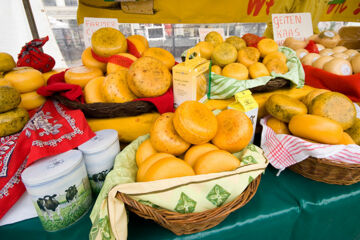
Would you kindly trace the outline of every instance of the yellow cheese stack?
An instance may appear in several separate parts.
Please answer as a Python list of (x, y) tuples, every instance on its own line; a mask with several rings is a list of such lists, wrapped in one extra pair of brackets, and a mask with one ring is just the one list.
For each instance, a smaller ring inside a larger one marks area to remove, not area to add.
[(92, 55), (91, 51), (91, 47), (87, 47), (89, 48), (85, 49), (81, 56), (82, 62), (84, 66), (95, 68), (98, 68), (102, 70), (102, 72), (106, 72), (107, 66), (107, 64), (99, 61), (95, 59)]
[(81, 86), (83, 89), (87, 83), (92, 79), (96, 77), (103, 76), (103, 74), (101, 70), (97, 68), (93, 68), (84, 66), (77, 66), (79, 67), (74, 67), (69, 69), (65, 74), (65, 82), (71, 84), (75, 84)]
[[(108, 62), (106, 69), (107, 69), (107, 74), (114, 73), (116, 73), (123, 70), (128, 70), (128, 68), (111, 62)], [(121, 53), (117, 54), (114, 54), (120, 56), (125, 57), (132, 61), (136, 61), (137, 59), (136, 57), (128, 53)]]
[(101, 28), (94, 32), (91, 39), (91, 43), (93, 51), (98, 55), (104, 57), (109, 57), (115, 54), (123, 52), (126, 52), (127, 48), (127, 42), (125, 37), (119, 30), (112, 28), (107, 27), (105, 28)]
[(39, 107), (45, 103), (46, 99), (46, 98), (38, 94), (37, 94), (36, 90), (31, 92), (21, 94), (21, 101), (19, 105), (19, 107), (25, 108), (27, 110), (31, 110), (36, 108)]
[(6, 74), (4, 79), (10, 82), (12, 86), (16, 88), (20, 93), (25, 93), (37, 90), (37, 89), (45, 84), (45, 81), (41, 72), (35, 69), (31, 68), (19, 68), (18, 70), (12, 71), (7, 74)]

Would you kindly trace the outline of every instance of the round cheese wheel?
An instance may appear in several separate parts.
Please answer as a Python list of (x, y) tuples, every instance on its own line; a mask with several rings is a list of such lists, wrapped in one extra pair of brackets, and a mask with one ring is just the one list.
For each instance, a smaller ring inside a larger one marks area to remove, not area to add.
[(301, 59), (302, 64), (305, 65), (312, 65), (313, 62), (317, 60), (320, 56), (319, 54), (314, 53), (310, 53), (308, 54)]
[(218, 130), (215, 136), (212, 140), (212, 143), (221, 149), (231, 152), (237, 152), (241, 150), (249, 144), (251, 140), (253, 133), (253, 126), (251, 120), (246, 115), (246, 114), (240, 111), (232, 109), (227, 109), (218, 114), (216, 117), (218, 124)]
[(150, 133), (150, 140), (152, 145), (156, 151), (161, 152), (169, 153), (175, 155), (180, 155), (186, 151), (190, 147), (190, 143), (185, 140), (176, 132), (173, 123), (175, 113), (165, 113), (160, 116), (155, 122), (152, 127)]
[(360, 54), (358, 54), (351, 59), (351, 63), (353, 70), (354, 73), (357, 74), (355, 73), (360, 73)]
[(157, 180), (164, 179), (179, 177), (190, 176), (195, 175), (195, 173), (191, 166), (189, 165), (184, 161), (180, 159), (172, 157), (168, 157), (170, 158), (163, 158), (154, 163), (147, 171), (143, 179), (144, 182), (149, 181), (153, 181)]
[(25, 67), (27, 68), (18, 68), (18, 70), (12, 71), (6, 74), (4, 78), (4, 79), (9, 81), (13, 87), (17, 89), (20, 93), (24, 93), (34, 91), (45, 84), (45, 81), (41, 72), (35, 69)]
[(175, 59), (173, 55), (168, 51), (162, 48), (158, 48), (154, 47), (155, 48), (150, 48), (146, 49), (142, 56), (146, 56), (155, 58), (159, 60), (170, 70), (175, 64)]
[(267, 64), (267, 62), (273, 59), (278, 59), (283, 62), (286, 63), (287, 60), (285, 55), (281, 52), (277, 51), (269, 53), (265, 56), (262, 62), (263, 64)]
[(259, 62), (257, 62), (249, 66), (249, 73), (251, 78), (254, 79), (260, 77), (267, 76), (271, 75), (270, 74), (268, 70), (264, 64)]
[(333, 53), (335, 54), (331, 55), (332, 57), (337, 58), (349, 59), (349, 55), (348, 55), (344, 53)]
[(50, 71), (45, 73), (42, 73), (43, 77), (45, 81), (45, 83), (47, 83), (48, 79), (53, 75), (61, 72), (65, 70), (66, 69), (54, 69)]
[(138, 169), (136, 179), (137, 182), (142, 182), (146, 173), (151, 166), (158, 161), (164, 158), (171, 158), (171, 157), (175, 158), (175, 156), (167, 153), (155, 153), (149, 157), (142, 162), (141, 165), (138, 165)]
[(98, 55), (104, 57), (109, 57), (115, 54), (119, 53), (126, 52), (127, 48), (127, 42), (125, 36), (118, 30), (113, 28), (105, 27), (106, 28), (101, 28), (94, 32), (91, 38), (91, 46), (94, 52)]
[(228, 77), (233, 78), (239, 80), (245, 80), (249, 78), (249, 72), (246, 66), (240, 63), (230, 63), (224, 67), (222, 71), (222, 75)]
[(98, 68), (95, 68), (83, 66), (77, 66), (79, 67), (74, 67), (69, 69), (65, 74), (65, 82), (71, 84), (75, 84), (81, 86), (83, 89), (89, 81), (94, 78), (101, 76), (103, 76), (103, 72)]
[(297, 51), (296, 49), (296, 54), (299, 59), (301, 59), (308, 54), (309, 54), (308, 50), (304, 49), (298, 49)]
[(324, 49), (320, 51), (319, 50), (319, 55), (323, 56), (327, 55), (331, 55), (335, 53), (332, 51), (334, 50), (326, 48)]
[(30, 92), (21, 94), (21, 101), (18, 107), (25, 108), (23, 109), (30, 110), (35, 109), (41, 106), (45, 103), (46, 99), (46, 98), (38, 94), (37, 94), (38, 93), (35, 91)]
[(344, 53), (350, 56), (348, 57), (351, 58), (360, 53), (356, 50), (352, 49), (349, 49), (344, 52)]
[(189, 165), (193, 167), (197, 159), (204, 154), (210, 151), (219, 150), (219, 148), (214, 145), (209, 143), (204, 143), (206, 144), (195, 145), (190, 148), (186, 153), (184, 157), (184, 161), (188, 163)]
[(223, 150), (215, 150), (204, 154), (198, 158), (199, 159), (195, 162), (194, 169), (196, 174), (205, 174), (221, 172), (234, 170), (240, 166), (240, 162), (235, 156), (228, 152)]
[(127, 76), (127, 80), (129, 87), (134, 94), (139, 97), (154, 97), (162, 95), (168, 90), (171, 84), (172, 80), (171, 74), (166, 66), (160, 61), (155, 58), (146, 56), (138, 59), (133, 63), (129, 69)]
[(315, 61), (312, 64), (312, 66), (318, 68), (323, 69), (324, 64), (332, 60), (333, 59), (335, 58), (332, 56), (322, 56), (320, 57)]
[(258, 49), (254, 47), (246, 47), (244, 48), (243, 48), (238, 51), (237, 60), (239, 62), (247, 67), (248, 67), (252, 64), (258, 61), (260, 57), (260, 53)]
[(132, 39), (137, 39), (141, 41), (147, 49), (148, 47), (149, 49), (149, 44), (147, 40), (144, 36), (140, 35), (132, 35), (127, 38), (127, 39), (131, 40)]
[(122, 103), (131, 101), (135, 99), (136, 99), (136, 97), (131, 91), (128, 86), (126, 78), (127, 71), (121, 71), (116, 73), (108, 74), (105, 78), (102, 85), (102, 92), (104, 96), (106, 101), (109, 102)]
[(121, 53), (113, 55), (115, 56), (119, 56), (118, 61), (119, 59), (119, 63), (108, 62), (107, 65), (106, 70), (107, 68), (107, 74), (114, 73), (116, 73), (120, 71), (126, 70), (130, 67), (133, 62), (137, 60), (138, 59), (134, 56), (128, 53)]
[(89, 47), (85, 49), (82, 54), (81, 57), (83, 65), (88, 67), (97, 68), (101, 69), (103, 72), (106, 72), (106, 68), (107, 64), (99, 61), (97, 60), (92, 56), (91, 47)]
[(186, 141), (193, 144), (202, 144), (207, 142), (211, 140), (215, 135), (217, 131), (217, 126), (218, 124), (215, 116), (204, 104), (194, 101), (185, 101), (176, 109), (175, 114), (173, 121), (176, 132)]
[(101, 77), (97, 77), (89, 81), (86, 85), (84, 89), (85, 101), (87, 103), (106, 102), (106, 101), (101, 88), (105, 78), (104, 76), (99, 76)]
[(332, 49), (334, 53), (342, 53), (346, 51), (347, 50), (348, 50), (346, 47), (342, 46), (337, 46)]
[(277, 73), (284, 74), (287, 72), (288, 72), (288, 68), (285, 62), (277, 58), (274, 58), (267, 62), (265, 65), (269, 73), (273, 72)]
[(334, 59), (328, 62), (323, 66), (323, 70), (339, 75), (352, 75), (352, 67), (349, 61), (346, 60), (341, 58), (334, 58)]
[(148, 158), (157, 152), (153, 147), (151, 143), (150, 139), (148, 139), (141, 143), (136, 152), (136, 162), (138, 167)]
[(278, 51), (278, 46), (276, 42), (272, 39), (268, 38), (264, 38), (258, 42), (257, 47), (259, 50), (261, 54), (261, 57), (265, 57), (267, 55), (272, 52)]

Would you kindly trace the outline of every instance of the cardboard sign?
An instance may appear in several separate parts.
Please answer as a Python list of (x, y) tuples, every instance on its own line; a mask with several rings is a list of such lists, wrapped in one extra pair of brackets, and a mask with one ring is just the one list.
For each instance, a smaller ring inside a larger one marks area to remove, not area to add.
[(204, 41), (205, 37), (209, 32), (214, 31), (215, 31), (221, 34), (221, 36), (225, 39), (224, 29), (222, 28), (199, 28), (199, 33), (200, 41)]
[(91, 37), (94, 32), (99, 29), (105, 27), (109, 27), (113, 28), (118, 29), (118, 22), (117, 18), (93, 18), (85, 17), (84, 19), (84, 23), (83, 27), (84, 35), (85, 48), (91, 46)]
[(299, 40), (303, 40), (313, 35), (313, 30), (311, 17), (311, 13), (294, 13), (292, 14), (272, 14), (272, 19), (274, 39), (279, 45), (282, 45), (285, 39), (289, 37), (292, 37)]

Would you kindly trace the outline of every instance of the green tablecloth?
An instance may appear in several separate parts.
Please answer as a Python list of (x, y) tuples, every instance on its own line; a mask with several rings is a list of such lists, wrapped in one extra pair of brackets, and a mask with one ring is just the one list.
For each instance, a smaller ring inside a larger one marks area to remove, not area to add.
[[(231, 214), (228, 218), (215, 228), (202, 232), (190, 235), (177, 236), (166, 230), (149, 220), (144, 220), (131, 213), (130, 218), (128, 239), (152, 239), (156, 240), (169, 239), (257, 239), (332, 239), (360, 239), (360, 229), (359, 225), (360, 213), (360, 183), (349, 186), (342, 186), (330, 185), (309, 180), (286, 169), (280, 176), (276, 178), (276, 170), (270, 167), (263, 177), (256, 195), (246, 206)], [(88, 239), (88, 234), (90, 227), (90, 221), (87, 216), (69, 228), (55, 233), (47, 233), (43, 231), (40, 222), (35, 218), (18, 223), (0, 227), (0, 239), (24, 239), (28, 240), (57, 239), (75, 240)]]

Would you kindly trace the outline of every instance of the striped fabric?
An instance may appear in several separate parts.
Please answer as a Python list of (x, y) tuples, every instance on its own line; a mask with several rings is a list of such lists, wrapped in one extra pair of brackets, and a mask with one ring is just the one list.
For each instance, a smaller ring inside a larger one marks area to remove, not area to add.
[(342, 162), (360, 164), (360, 147), (357, 145), (332, 145), (309, 142), (295, 136), (283, 134), (277, 134), (269, 127), (266, 124), (270, 116), (268, 116), (260, 120), (260, 122), (263, 128), (261, 139), (261, 148), (263, 149), (265, 157), (267, 158), (272, 166), (280, 170), (284, 170), (285, 168), (302, 161), (309, 157), (324, 158), (338, 162)]
[(300, 61), (297, 57), (295, 51), (289, 48), (280, 46), (279, 49), (280, 52), (284, 53), (287, 58), (287, 64), (289, 71), (284, 74), (278, 74), (274, 72), (271, 73), (271, 76), (267, 76), (254, 79), (244, 80), (239, 80), (218, 75), (214, 73), (210, 74), (209, 81), (210, 87), (209, 85), (210, 94), (207, 96), (211, 99), (226, 99), (232, 97), (236, 93), (248, 89), (259, 86), (265, 85), (269, 81), (277, 77), (281, 77), (288, 80), (299, 88), (303, 87), (305, 79), (304, 71)]

